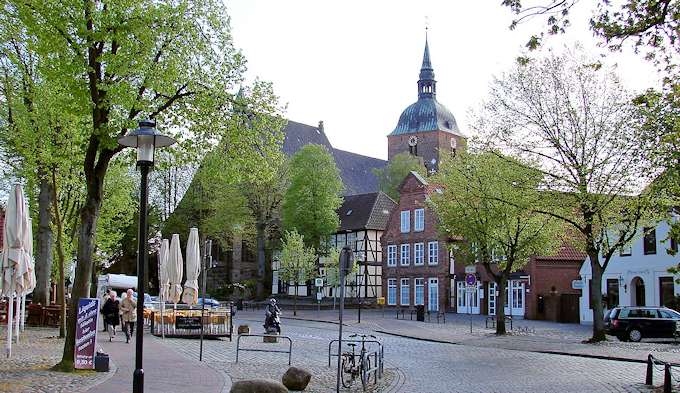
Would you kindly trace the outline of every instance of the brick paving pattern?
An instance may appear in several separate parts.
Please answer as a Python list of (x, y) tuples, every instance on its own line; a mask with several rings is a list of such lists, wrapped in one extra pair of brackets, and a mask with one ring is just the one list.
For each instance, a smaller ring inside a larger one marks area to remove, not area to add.
[(74, 373), (66, 373), (48, 370), (60, 361), (64, 343), (63, 339), (58, 339), (58, 329), (46, 328), (28, 328), (22, 333), (19, 344), (13, 343), (12, 350), (12, 357), (8, 359), (5, 358), (4, 350), (6, 342), (6, 326), (0, 326), (0, 345), (3, 357), (0, 361), (0, 392), (23, 393), (73, 393), (82, 392), (95, 385), (104, 381), (113, 375), (113, 371), (106, 373), (99, 373), (92, 371), (78, 371)]
[[(429, 393), (442, 392), (639, 392), (650, 391), (643, 386), (645, 371), (645, 364), (493, 348), (436, 343), (386, 335), (379, 335), (385, 346), (386, 369), (388, 373), (388, 380), (377, 390), (387, 392)], [(310, 370), (315, 377), (310, 387), (310, 392), (324, 392), (333, 391), (335, 374), (333, 367), (327, 367), (327, 354), (328, 342), (337, 336), (337, 327), (331, 324), (294, 320), (284, 320), (284, 333), (294, 339), (292, 364)], [(224, 370), (235, 380), (260, 377), (279, 379), (287, 367), (287, 355), (252, 352), (242, 352), (239, 356), (239, 364), (234, 364), (236, 342), (220, 341), (209, 341), (205, 347), (204, 358), (208, 365)], [(198, 357), (198, 342), (165, 339), (166, 345), (189, 356)], [(262, 322), (253, 314), (253, 319), (247, 319), (248, 315), (240, 314), (238, 323), (248, 323), (255, 333)], [(347, 326), (347, 333), (363, 331), (355, 326)], [(660, 374), (654, 378), (661, 383)]]

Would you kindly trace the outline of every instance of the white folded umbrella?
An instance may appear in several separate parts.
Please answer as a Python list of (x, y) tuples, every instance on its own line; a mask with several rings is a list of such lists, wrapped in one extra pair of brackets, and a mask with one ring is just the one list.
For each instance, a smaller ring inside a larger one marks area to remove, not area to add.
[[(32, 244), (30, 223), (21, 185), (16, 185), (9, 197), (5, 216), (3, 252), (0, 273), (2, 277), (2, 295), (9, 297), (10, 302), (14, 296), (16, 300), (16, 336), (18, 341), (21, 315), (20, 299), (35, 288), (34, 268), (31, 255), (32, 251)], [(14, 317), (14, 308), (10, 304), (7, 328), (8, 337), (6, 345), (7, 357), (11, 356), (12, 321)]]
[(170, 247), (168, 239), (163, 239), (161, 246), (159, 250), (159, 297), (164, 300), (168, 298), (168, 294), (169, 290), (168, 285), (169, 284), (168, 277), (168, 269), (169, 251)]
[(176, 304), (180, 301), (182, 291), (182, 287), (181, 283), (183, 274), (183, 259), (180, 246), (179, 234), (173, 234), (170, 246), (167, 271), (168, 275), (168, 300)]
[(189, 305), (195, 305), (198, 300), (198, 279), (200, 272), (200, 255), (199, 236), (197, 228), (191, 228), (187, 244), (186, 253), (187, 258), (186, 263), (187, 268), (186, 275), (186, 280), (184, 286), (184, 291), (182, 297), (183, 302)]

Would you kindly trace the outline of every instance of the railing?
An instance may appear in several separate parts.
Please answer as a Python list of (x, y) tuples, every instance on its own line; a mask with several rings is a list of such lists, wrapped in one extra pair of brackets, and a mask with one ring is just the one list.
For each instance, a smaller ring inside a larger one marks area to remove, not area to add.
[(663, 393), (671, 393), (672, 389), (673, 381), (678, 384), (680, 380), (673, 375), (672, 370), (673, 367), (680, 368), (680, 364), (670, 362), (666, 362), (656, 358), (651, 354), (648, 355), (645, 383), (647, 385), (653, 385), (653, 371), (655, 370), (664, 372)]
[[(292, 349), (292, 340), (290, 337), (286, 336), (267, 334), (239, 334), (237, 338), (236, 357), (236, 363), (238, 363), (239, 355), (239, 351), (261, 352), (278, 353), (288, 353), (288, 365), (291, 365)], [(289, 345), (288, 350), (274, 349), (247, 348), (240, 348), (240, 342), (242, 337), (270, 337), (274, 338), (279, 339), (279, 338), (288, 340)]]
[[(383, 377), (384, 365), (384, 348), (383, 344), (379, 341), (375, 340), (364, 340), (363, 343), (368, 345), (369, 343), (378, 345), (378, 349), (374, 351), (369, 351), (369, 356), (374, 354), (376, 366), (371, 368), (370, 372), (374, 372), (374, 376)], [(333, 344), (338, 343), (339, 339), (334, 339), (329, 342), (328, 349), (328, 366), (331, 366), (332, 357), (340, 356), (340, 354), (332, 352)], [(362, 340), (350, 339), (342, 339), (343, 343), (362, 343)]]

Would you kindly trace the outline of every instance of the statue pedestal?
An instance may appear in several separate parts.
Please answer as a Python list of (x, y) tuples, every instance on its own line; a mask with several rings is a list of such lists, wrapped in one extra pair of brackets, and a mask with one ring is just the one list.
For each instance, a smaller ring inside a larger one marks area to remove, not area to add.
[(274, 336), (264, 336), (263, 338), (263, 342), (266, 343), (277, 343), (278, 341), (278, 337)]

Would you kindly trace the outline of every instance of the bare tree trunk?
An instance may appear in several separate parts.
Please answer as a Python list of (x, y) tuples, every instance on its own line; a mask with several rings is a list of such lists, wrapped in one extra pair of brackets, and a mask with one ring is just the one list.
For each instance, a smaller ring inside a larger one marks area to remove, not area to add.
[(589, 342), (596, 342), (605, 341), (606, 339), (604, 324), (604, 317), (602, 297), (602, 279), (603, 269), (599, 262), (599, 253), (596, 251), (590, 251), (588, 252), (591, 264), (592, 277), (590, 287), (590, 299), (592, 303), (593, 321), (593, 334)]
[(75, 275), (70, 303), (70, 311), (67, 316), (67, 333), (61, 362), (54, 367), (57, 369), (71, 372), (74, 368), (74, 354), (76, 315), (79, 298), (90, 297), (91, 278), (93, 269), (93, 257), (96, 226), (100, 211), (101, 203), (101, 197), (99, 193), (94, 195), (88, 195), (80, 212), (80, 230), (78, 243), (77, 260)]
[(256, 288), (256, 295), (257, 299), (262, 299), (266, 297), (265, 288), (265, 269), (266, 262), (265, 247), (265, 231), (266, 227), (265, 223), (261, 222), (256, 222), (256, 233), (257, 255), (258, 278)]
[(296, 280), (295, 285), (295, 289), (294, 294), (295, 292), (294, 301), (294, 311), (293, 315), (296, 316), (297, 314), (297, 305), (298, 287), (298, 283)]
[(51, 274), (53, 261), (52, 252), (53, 235), (51, 225), (52, 215), (51, 211), (52, 205), (53, 193), (52, 186), (47, 173), (42, 170), (38, 170), (39, 184), (38, 207), (38, 235), (37, 244), (38, 252), (36, 260), (35, 272), (36, 276), (36, 286), (34, 292), (33, 302), (45, 305), (49, 305), (50, 301), (50, 292)]
[(64, 265), (65, 259), (63, 247), (63, 224), (59, 209), (58, 190), (56, 180), (55, 170), (53, 167), (51, 176), (52, 180), (51, 186), (53, 194), (52, 199), (53, 216), (57, 231), (56, 242), (56, 247), (58, 262), (59, 277), (58, 292), (58, 301), (61, 307), (60, 317), (59, 336), (60, 338), (64, 338), (66, 334), (66, 313), (65, 290), (65, 276)]
[(496, 297), (496, 335), (503, 335), (507, 334), (505, 323), (505, 313), (504, 306), (506, 299), (507, 276), (502, 273), (496, 282), (498, 293)]

